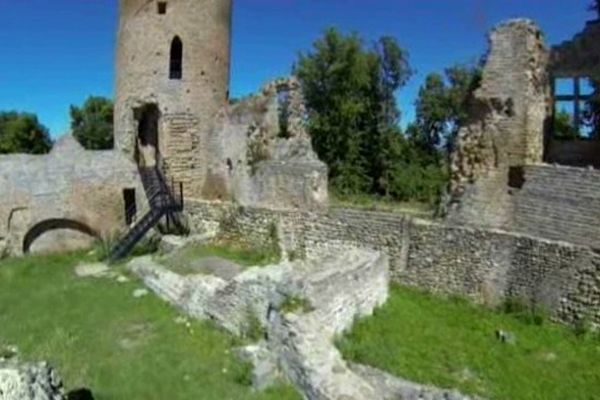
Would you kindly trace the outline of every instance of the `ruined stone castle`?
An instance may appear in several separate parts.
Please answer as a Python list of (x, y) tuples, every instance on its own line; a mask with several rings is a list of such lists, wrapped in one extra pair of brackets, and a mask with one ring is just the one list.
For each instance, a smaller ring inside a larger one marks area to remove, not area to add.
[[(451, 164), (450, 198), (444, 219), (425, 221), (403, 215), (327, 208), (327, 167), (316, 158), (304, 126), (305, 112), (299, 83), (291, 77), (267, 83), (258, 94), (233, 102), (228, 99), (229, 61), (232, 4), (230, 0), (121, 0), (118, 43), (114, 151), (85, 151), (69, 135), (59, 140), (50, 154), (41, 156), (15, 155), (0, 157), (0, 246), (5, 254), (79, 246), (91, 238), (135, 224), (126, 210), (152, 208), (148, 181), (140, 171), (150, 168), (161, 171), (167, 181), (181, 182), (185, 196), (184, 214), (191, 233), (209, 233), (215, 237), (233, 237), (261, 245), (276, 236), (284, 254), (308, 255), (346, 248), (378, 249), (389, 255), (391, 280), (404, 284), (470, 296), (479, 301), (492, 303), (507, 296), (519, 296), (547, 306), (558, 320), (572, 322), (585, 317), (600, 324), (600, 181), (598, 140), (559, 140), (552, 135), (552, 120), (557, 100), (573, 102), (576, 123), (580, 115), (581, 80), (596, 75), (600, 56), (600, 22), (592, 21), (571, 40), (549, 48), (540, 29), (533, 21), (518, 19), (499, 24), (492, 32), (480, 87), (475, 92), (468, 123), (460, 129)], [(567, 96), (556, 93), (555, 79), (572, 79), (574, 94)], [(282, 102), (287, 102), (286, 122), (282, 124)]]
[[(531, 20), (517, 19), (502, 23), (493, 30), (480, 85), (470, 105), (469, 121), (460, 129), (451, 159), (451, 185), (443, 219), (425, 220), (401, 214), (327, 207), (327, 168), (315, 155), (304, 126), (305, 110), (299, 83), (293, 78), (278, 79), (265, 85), (259, 93), (232, 103), (228, 95), (232, 0), (120, 0), (115, 117), (115, 150), (86, 152), (69, 134), (61, 138), (47, 156), (18, 155), (0, 156), (0, 255), (18, 255), (33, 251), (63, 250), (89, 245), (91, 239), (140, 226), (135, 216), (148, 209), (152, 224), (165, 215), (151, 213), (157, 206), (155, 189), (177, 181), (186, 199), (180, 203), (189, 231), (206, 241), (229, 239), (260, 247), (277, 245), (285, 259), (280, 265), (245, 271), (229, 281), (209, 275), (180, 276), (146, 257), (133, 260), (128, 266), (158, 295), (196, 318), (209, 318), (235, 334), (243, 331), (249, 306), (268, 333), (267, 340), (244, 349), (260, 373), (271, 376), (282, 371), (310, 399), (357, 399), (398, 398), (467, 399), (459, 394), (399, 381), (364, 366), (347, 364), (333, 345), (333, 338), (351, 326), (357, 316), (367, 315), (386, 301), (390, 282), (468, 297), (491, 306), (511, 296), (545, 307), (554, 320), (566, 323), (590, 322), (600, 326), (600, 141), (589, 139), (564, 140), (554, 137), (553, 121), (557, 100), (573, 103), (575, 126), (581, 121), (582, 79), (598, 76), (600, 59), (600, 21), (591, 21), (571, 40), (549, 48), (539, 27)], [(301, 295), (315, 307), (312, 312), (289, 316), (277, 310), (283, 295)], [(557, 92), (555, 80), (571, 79), (574, 93), (566, 95)]]
[[(92, 237), (100, 237), (124, 228), (131, 222), (127, 210), (136, 209), (139, 215), (148, 204), (149, 189), (138, 172), (144, 168), (158, 168), (168, 181), (182, 182), (185, 198), (235, 202), (240, 205), (279, 208), (319, 208), (327, 203), (327, 168), (314, 154), (304, 127), (304, 107), (299, 85), (293, 78), (277, 80), (268, 84), (257, 94), (229, 104), (230, 47), (232, 8), (232, 0), (173, 0), (167, 1), (121, 0), (116, 69), (115, 118), (114, 125), (115, 149), (110, 151), (86, 151), (68, 134), (57, 142), (50, 154), (41, 156), (13, 155), (0, 157), (0, 253), (17, 255), (32, 250), (62, 250), (89, 244)], [(282, 102), (286, 102), (285, 133), (281, 128)]]

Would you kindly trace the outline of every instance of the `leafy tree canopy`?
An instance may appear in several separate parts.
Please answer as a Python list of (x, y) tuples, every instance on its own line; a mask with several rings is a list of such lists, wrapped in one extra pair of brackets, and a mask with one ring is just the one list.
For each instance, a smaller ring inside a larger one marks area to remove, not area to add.
[(393, 37), (383, 37), (368, 47), (357, 33), (345, 35), (332, 28), (325, 31), (324, 35), (314, 43), (312, 51), (301, 54), (294, 70), (302, 84), (309, 114), (308, 121), (314, 147), (320, 158), (329, 165), (332, 187), (342, 194), (372, 193), (390, 196), (398, 165), (398, 154), (404, 151), (404, 139), (398, 125), (400, 114), (396, 102), (395, 94), (408, 80), (412, 73), (408, 60), (408, 54)]
[(82, 107), (72, 105), (70, 109), (72, 135), (82, 144), (80, 145), (89, 150), (104, 150), (113, 148), (113, 102), (108, 98), (91, 96), (85, 102)]
[(572, 118), (570, 114), (564, 110), (560, 110), (555, 114), (554, 123), (554, 128), (553, 137), (558, 139), (565, 140), (574, 140), (579, 138), (580, 134), (575, 127), (572, 122)]
[(468, 117), (469, 102), (475, 89), (479, 86), (481, 79), (481, 67), (475, 66), (456, 65), (445, 70), (444, 75), (436, 73), (429, 74), (419, 91), (416, 103), (416, 119), (415, 124), (409, 128), (409, 135), (425, 149), (431, 153), (436, 153), (440, 146), (444, 146), (449, 150), (452, 146), (454, 137), (459, 129), (466, 121)]
[(49, 135), (48, 129), (39, 122), (37, 116), (29, 113), (9, 112), (0, 112), (0, 154), (20, 153), (41, 154), (46, 153), (52, 148), (52, 141)]

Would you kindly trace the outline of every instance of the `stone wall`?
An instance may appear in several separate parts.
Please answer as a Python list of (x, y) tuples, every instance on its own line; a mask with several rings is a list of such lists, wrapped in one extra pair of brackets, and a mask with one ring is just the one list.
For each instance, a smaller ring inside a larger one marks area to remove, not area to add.
[(449, 216), (448, 221), (452, 223), (462, 222), (467, 226), (496, 228), (553, 240), (559, 240), (594, 247), (600, 247), (600, 172), (595, 169), (542, 164), (512, 167), (505, 171), (498, 171), (470, 186), (466, 192), (466, 198), (455, 206), (455, 211), (461, 215), (458, 219), (456, 214)]
[(123, 227), (125, 211), (123, 188), (135, 189), (138, 207), (142, 208), (145, 203), (144, 191), (135, 165), (120, 153), (112, 151), (86, 151), (70, 136), (63, 136), (48, 155), (10, 155), (0, 157), (0, 253), (19, 255), (31, 244), (31, 250), (65, 250), (90, 244), (91, 236), (101, 235)]
[[(544, 44), (542, 32), (532, 21), (517, 19), (500, 24), (490, 34), (490, 49), (483, 72), (480, 88), (475, 91), (469, 110), (469, 119), (458, 133), (451, 163), (451, 190), (454, 201), (449, 208), (450, 219), (462, 223), (474, 223), (497, 227), (503, 226), (511, 217), (510, 199), (503, 190), (508, 184), (508, 171), (511, 166), (542, 162), (545, 130), (550, 111), (550, 84), (547, 70), (548, 52)], [(475, 209), (488, 202), (493, 203), (499, 212), (469, 212), (473, 203)]]
[(590, 248), (497, 231), (451, 227), (415, 221), (411, 227), (409, 257), (406, 268), (396, 276), (399, 282), (436, 291), (467, 295), (482, 303), (493, 304), (508, 296), (522, 298), (543, 306), (552, 312), (555, 318), (565, 322), (573, 322), (585, 317), (600, 324), (600, 257)]
[[(259, 92), (240, 100), (223, 110), (209, 144), (211, 157), (206, 160), (208, 167), (208, 176), (202, 191), (204, 199), (233, 200), (242, 205), (272, 208), (320, 208), (327, 204), (328, 196), (328, 171), (326, 165), (318, 159), (312, 148), (311, 142), (304, 123), (304, 105), (299, 83), (295, 78), (286, 78), (267, 83)], [(287, 132), (282, 132), (279, 98), (283, 91), (291, 101), (288, 105)]]
[(592, 248), (496, 230), (453, 226), (409, 218), (399, 214), (368, 212), (349, 210), (330, 210), (322, 212), (290, 211), (273, 211), (222, 204), (193, 202), (187, 208), (193, 233), (213, 232), (219, 237), (243, 239), (254, 244), (263, 245), (271, 240), (274, 229), (286, 255), (315, 257), (342, 249), (356, 248), (377, 249), (389, 255), (392, 281), (435, 291), (465, 295), (484, 303), (495, 304), (505, 297), (521, 297), (547, 307), (556, 319), (569, 323), (585, 317), (600, 324), (600, 256)]
[(522, 172), (524, 181), (521, 189), (513, 188), (514, 218), (510, 230), (549, 239), (560, 240), (593, 247), (600, 248), (600, 171), (593, 169), (588, 169), (560, 166), (538, 165), (523, 167)]

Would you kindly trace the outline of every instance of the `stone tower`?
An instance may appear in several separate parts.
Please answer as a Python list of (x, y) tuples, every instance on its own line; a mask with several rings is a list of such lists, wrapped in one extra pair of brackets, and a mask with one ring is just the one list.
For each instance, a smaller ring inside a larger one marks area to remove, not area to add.
[(230, 66), (230, 42), (232, 7), (232, 0), (120, 0), (120, 9), (116, 69), (115, 130), (115, 146), (143, 166), (159, 165), (168, 177), (183, 182), (188, 196), (198, 195), (206, 175), (206, 163), (211, 130), (218, 112), (227, 104)]

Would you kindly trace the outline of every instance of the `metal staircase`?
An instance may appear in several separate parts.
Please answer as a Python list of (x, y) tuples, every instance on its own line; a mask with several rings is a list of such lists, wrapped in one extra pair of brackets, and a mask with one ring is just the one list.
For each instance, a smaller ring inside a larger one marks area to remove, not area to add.
[(182, 182), (178, 183), (178, 193), (175, 192), (175, 185), (174, 181), (169, 188), (169, 186), (158, 168), (140, 168), (141, 179), (148, 199), (148, 210), (141, 219), (137, 220), (138, 211), (133, 204), (132, 209), (127, 210), (127, 215), (133, 215), (133, 223), (128, 230), (111, 249), (108, 261), (111, 263), (127, 256), (139, 241), (145, 236), (147, 232), (158, 224), (163, 217), (167, 217), (167, 225), (171, 220), (177, 225), (178, 220), (175, 215), (183, 210), (184, 206)]

